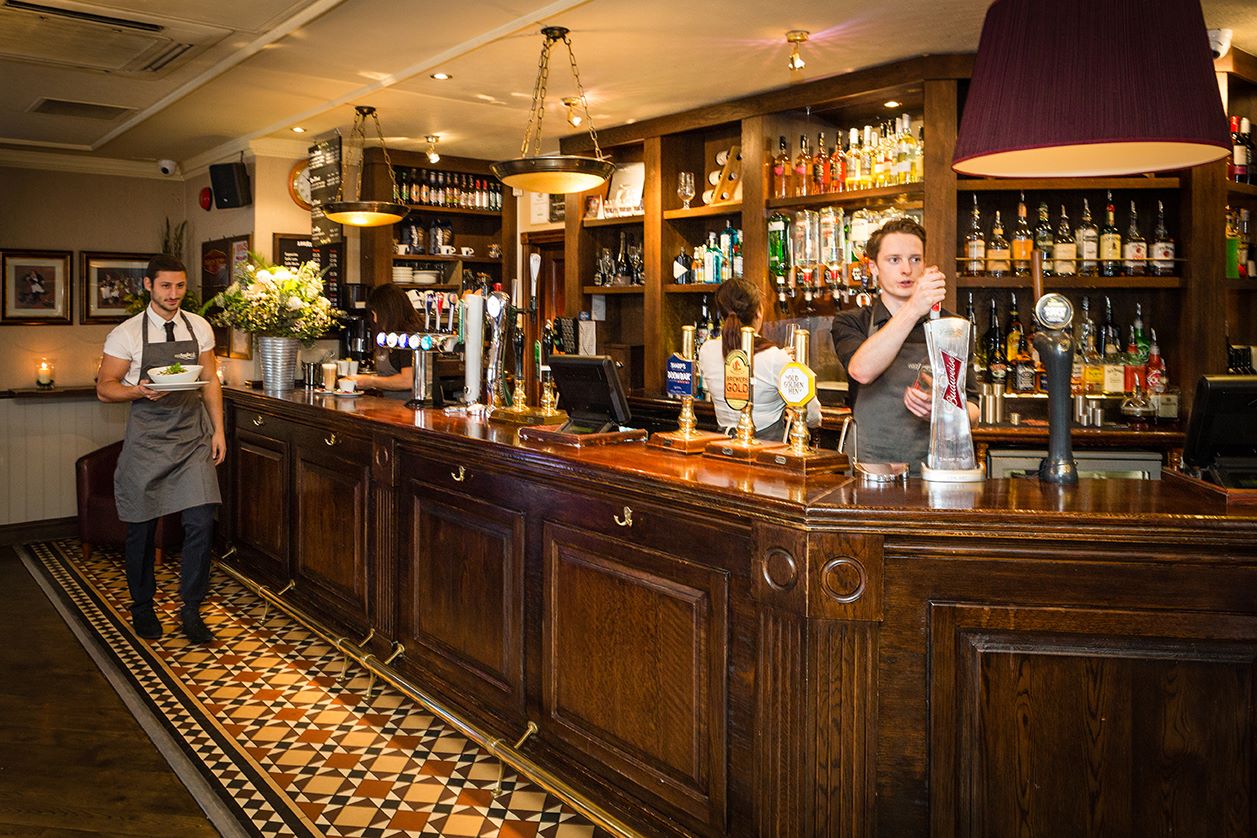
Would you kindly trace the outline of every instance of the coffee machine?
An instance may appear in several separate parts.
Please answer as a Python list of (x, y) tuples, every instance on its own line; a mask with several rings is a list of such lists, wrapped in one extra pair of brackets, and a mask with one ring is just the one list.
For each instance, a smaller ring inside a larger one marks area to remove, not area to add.
[(347, 358), (369, 365), (373, 360), (372, 325), (369, 312), (366, 306), (366, 297), (370, 287), (358, 284), (346, 283), (340, 287), (340, 298), (345, 311), (340, 338), (339, 357)]

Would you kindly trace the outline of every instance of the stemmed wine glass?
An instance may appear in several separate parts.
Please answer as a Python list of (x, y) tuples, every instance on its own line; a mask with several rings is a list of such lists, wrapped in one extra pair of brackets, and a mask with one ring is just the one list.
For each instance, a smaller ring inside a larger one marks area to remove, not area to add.
[(682, 200), (684, 209), (689, 209), (691, 201), (695, 195), (695, 191), (694, 176), (692, 172), (679, 172), (678, 179), (677, 195)]

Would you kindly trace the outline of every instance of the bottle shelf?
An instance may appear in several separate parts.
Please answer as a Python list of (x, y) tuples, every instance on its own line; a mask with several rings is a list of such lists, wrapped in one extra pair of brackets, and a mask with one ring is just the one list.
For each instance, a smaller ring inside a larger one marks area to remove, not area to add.
[[(1071, 289), (1088, 290), (1093, 289), (1138, 290), (1175, 289), (1183, 287), (1183, 279), (1179, 277), (1147, 276), (1124, 276), (1114, 277), (1092, 276), (1070, 276), (1066, 277), (1046, 276), (1043, 281), (1045, 289), (1066, 291)], [(957, 288), (1018, 289), (1028, 289), (1032, 287), (1031, 276), (1007, 276), (995, 277), (987, 275), (967, 276), (956, 277)]]
[(801, 197), (772, 198), (766, 201), (767, 209), (801, 209), (828, 206), (857, 206), (888, 202), (892, 199), (921, 200), (924, 196), (924, 184), (920, 182), (870, 189), (828, 193)]
[(413, 213), (420, 213), (445, 215), (479, 216), (493, 218), (501, 218), (502, 213), (498, 211), (457, 207), (447, 207), (418, 204), (405, 204), (409, 211)]
[(663, 286), (664, 293), (712, 294), (720, 287), (720, 283), (698, 283), (676, 284), (668, 284)]
[(458, 290), (462, 287), (460, 283), (443, 283), (433, 284), (409, 283), (395, 282), (394, 284), (405, 290), (430, 291), (445, 291)]
[(743, 205), (740, 201), (732, 202), (694, 207), (687, 209), (680, 208), (664, 211), (663, 216), (666, 220), (681, 220), (693, 218), (703, 218), (726, 215), (741, 214)]
[(956, 188), (958, 192), (997, 191), (1042, 191), (1046, 190), (1065, 191), (1158, 189), (1176, 189), (1180, 187), (1180, 179), (1176, 177), (1120, 177), (1116, 178), (1020, 178), (998, 179), (958, 179)]
[(584, 294), (597, 295), (644, 295), (644, 286), (613, 286), (585, 285), (581, 287)]
[(1248, 184), (1228, 182), (1227, 187), (1228, 198), (1236, 198), (1257, 199), (1257, 184)]
[(624, 226), (636, 224), (641, 225), (644, 221), (644, 214), (635, 214), (637, 215), (622, 216), (600, 219), (582, 219), (582, 226), (588, 228), (601, 227)]
[(462, 262), (478, 264), (501, 264), (501, 257), (495, 258), (484, 256), (438, 255), (409, 254), (401, 255), (395, 255), (391, 258), (396, 262)]

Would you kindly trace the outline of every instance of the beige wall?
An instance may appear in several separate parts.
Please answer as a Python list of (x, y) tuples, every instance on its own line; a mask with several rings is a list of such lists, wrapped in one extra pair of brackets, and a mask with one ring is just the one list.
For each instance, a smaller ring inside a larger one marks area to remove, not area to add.
[[(0, 167), (0, 248), (73, 250), (75, 279), (73, 315), (78, 321), (78, 262), (81, 251), (156, 252), (160, 246), (162, 225), (167, 216), (174, 225), (187, 218), (188, 232), (184, 257), (192, 284), (199, 285), (198, 263), (201, 241), (252, 232), (255, 249), (269, 257), (272, 233), (309, 230), (309, 216), (289, 199), (286, 178), (294, 160), (260, 156), (249, 163), (254, 204), (238, 209), (201, 211), (198, 202), (200, 189), (209, 185), (208, 172), (180, 181)], [(122, 437), (127, 411), (126, 405), (103, 405), (89, 397), (70, 401), (0, 400), (0, 526), (74, 515), (73, 462), (80, 455)], [(32, 387), (36, 360), (45, 355), (55, 359), (58, 385), (91, 385), (105, 338), (112, 326), (76, 325), (67, 326), (0, 326), (0, 390)], [(223, 365), (230, 383), (258, 377), (253, 362), (229, 361)], [(310, 359), (335, 352), (336, 342), (326, 342), (302, 354)]]

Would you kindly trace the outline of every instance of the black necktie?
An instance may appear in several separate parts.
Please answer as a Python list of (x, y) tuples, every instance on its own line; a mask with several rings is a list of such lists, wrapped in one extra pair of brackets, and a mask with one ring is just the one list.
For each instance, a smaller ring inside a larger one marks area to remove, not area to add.
[(175, 342), (174, 332), (175, 324), (172, 322), (166, 322), (164, 325), (166, 333), (166, 342)]

